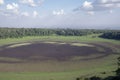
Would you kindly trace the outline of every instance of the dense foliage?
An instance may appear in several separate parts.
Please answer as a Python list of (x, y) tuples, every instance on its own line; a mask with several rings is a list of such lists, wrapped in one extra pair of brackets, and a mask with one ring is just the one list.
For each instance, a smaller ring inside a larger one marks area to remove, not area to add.
[(109, 39), (113, 39), (120, 40), (120, 31), (109, 31), (111, 32), (106, 32), (101, 35), (100, 37)]
[[(118, 57), (117, 60), (118, 60), (117, 65), (118, 63), (118, 69), (115, 71), (113, 71), (117, 74), (114, 76), (109, 76), (105, 78), (97, 77), (98, 76), (93, 76), (89, 78), (76, 78), (76, 80), (120, 80), (120, 57)], [(105, 72), (104, 73), (105, 75)]]
[(40, 36), (43, 35), (41, 36), (45, 35), (49, 35), (53, 34), (53, 30), (44, 29), (30, 28), (0, 28), (0, 39), (5, 38), (17, 38), (27, 36)]
[(66, 29), (47, 29), (33, 28), (0, 28), (0, 39), (7, 38), (17, 38), (27, 36), (43, 36), (56, 35), (71, 36), (80, 36), (94, 33), (98, 33), (98, 31), (96, 30), (90, 30), (86, 29), (84, 30), (80, 30)]
[(104, 38), (115, 39), (119, 39), (120, 41), (120, 31), (108, 30), (101, 30), (87, 29), (48, 29), (34, 28), (0, 28), (0, 39), (11, 38), (20, 38), (26, 36), (48, 36), (53, 35), (68, 36), (81, 36), (91, 34), (103, 33), (100, 37)]

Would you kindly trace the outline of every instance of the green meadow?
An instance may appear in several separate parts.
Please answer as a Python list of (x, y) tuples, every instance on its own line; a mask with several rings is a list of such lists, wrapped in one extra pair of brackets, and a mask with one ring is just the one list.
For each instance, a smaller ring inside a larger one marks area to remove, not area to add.
[[(73, 59), (77, 61), (72, 61), (72, 60), (64, 62), (54, 61), (45, 61), (29, 63), (0, 63), (0, 68), (2, 71), (2, 68), (7, 69), (0, 72), (0, 80), (76, 80), (77, 77), (93, 76), (94, 75), (102, 77), (105, 77), (111, 75), (115, 75), (115, 73), (113, 71), (117, 69), (117, 59), (119, 56), (119, 54), (112, 54), (108, 56), (102, 58), (89, 60), (83, 61), (78, 61), (77, 59)], [(10, 44), (22, 43), (39, 42), (46, 42), (54, 44), (54, 42), (68, 43), (72, 43), (74, 42), (79, 44), (73, 44), (73, 45), (82, 46), (92, 46), (85, 43), (108, 43), (110, 44), (110, 48), (114, 49), (114, 52), (119, 53), (119, 48), (114, 46), (119, 45), (120, 45), (120, 41), (119, 40), (115, 40), (99, 38), (99, 34), (92, 34), (94, 35), (80, 36), (55, 36), (57, 35), (49, 36), (31, 36), (20, 38), (14, 38), (0, 39), (0, 46), (2, 46)], [(0, 60), (4, 60), (5, 59), (9, 61), (9, 60), (14, 61), (20, 61), (17, 59), (7, 58), (1, 57)], [(106, 72), (106, 74), (101, 74), (102, 72)], [(13, 45), (14, 47), (18, 45)], [(18, 69), (17, 71), (13, 69)], [(84, 43), (82, 44), (81, 45), (80, 43)]]
[(51, 36), (29, 36), (21, 38), (14, 38), (0, 39), (0, 45), (10, 44), (15, 43), (23, 42), (34, 41), (50, 41), (48, 42), (52, 41), (56, 41), (67, 42), (108, 42), (116, 44), (120, 44), (120, 41), (118, 40), (114, 40), (101, 38), (97, 37), (101, 34), (91, 34), (93, 35), (79, 36), (59, 36), (55, 35)]

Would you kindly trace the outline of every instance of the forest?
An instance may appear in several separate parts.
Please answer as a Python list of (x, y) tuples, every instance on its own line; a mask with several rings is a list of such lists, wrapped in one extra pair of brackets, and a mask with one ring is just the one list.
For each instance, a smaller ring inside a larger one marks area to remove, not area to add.
[(103, 33), (100, 37), (104, 38), (113, 39), (120, 40), (120, 31), (111, 31)]
[(112, 39), (120, 40), (120, 30), (102, 30), (88, 29), (49, 29), (35, 28), (0, 28), (0, 39), (11, 38), (21, 38), (25, 36), (49, 36), (53, 35), (64, 36), (81, 36), (91, 34), (101, 34), (99, 37), (105, 38)]

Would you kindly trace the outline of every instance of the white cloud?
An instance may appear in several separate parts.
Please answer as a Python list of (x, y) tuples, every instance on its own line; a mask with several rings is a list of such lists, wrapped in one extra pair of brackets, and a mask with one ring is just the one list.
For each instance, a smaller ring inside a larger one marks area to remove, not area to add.
[(18, 4), (17, 3), (13, 3), (11, 4), (7, 4), (6, 9), (11, 10), (18, 9)]
[(97, 3), (103, 3), (101, 4), (112, 3), (119, 3), (120, 1), (120, 0), (96, 0)]
[(44, 1), (45, 0), (39, 0), (38, 3), (38, 5), (42, 5)]
[(33, 11), (33, 17), (37, 17), (39, 15), (37, 11)]
[(35, 4), (34, 0), (20, 0), (21, 3), (26, 4), (27, 4), (33, 7), (37, 5)]
[(63, 9), (57, 11), (53, 11), (53, 15), (64, 15), (65, 13)]
[(101, 3), (106, 3), (110, 0), (100, 0)]
[(98, 0), (93, 3), (95, 4), (91, 4), (97, 9), (98, 8), (102, 8), (102, 10), (110, 9), (114, 8), (118, 8), (119, 6), (118, 5), (120, 4), (120, 0)]
[(44, 1), (45, 0), (35, 0), (37, 1), (33, 0), (19, 0), (20, 3), (30, 5), (28, 6), (35, 7), (42, 4)]
[(86, 12), (90, 15), (94, 15), (95, 13), (92, 11), (91, 11)]
[(92, 9), (93, 7), (92, 2), (85, 1), (83, 4), (83, 8), (88, 9)]
[(24, 16), (28, 17), (29, 15), (29, 13), (27, 12), (22, 12), (21, 15)]
[(0, 5), (4, 4), (4, 0), (0, 0)]
[(19, 10), (17, 9), (19, 9), (19, 5), (17, 3), (13, 3), (11, 4), (7, 4), (6, 7), (7, 10), (11, 10), (14, 14), (19, 14)]
[(83, 10), (88, 12), (89, 11), (101, 11), (108, 10), (108, 11), (113, 9), (118, 8), (120, 7), (120, 0), (96, 0), (92, 2), (85, 1), (82, 6), (75, 9), (74, 10), (74, 11)]
[(119, 3), (115, 5), (118, 7), (120, 7), (120, 3)]
[(14, 9), (14, 8), (11, 4), (7, 4), (6, 8), (9, 9)]
[(108, 11), (111, 13), (113, 13), (113, 10)]
[(0, 11), (0, 15), (5, 16), (13, 17), (18, 16), (19, 12), (18, 10), (6, 10), (4, 9)]

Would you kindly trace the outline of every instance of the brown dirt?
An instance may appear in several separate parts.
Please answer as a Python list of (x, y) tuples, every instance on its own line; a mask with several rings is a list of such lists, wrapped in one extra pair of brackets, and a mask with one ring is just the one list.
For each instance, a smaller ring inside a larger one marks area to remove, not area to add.
[[(0, 57), (15, 58), (23, 60), (31, 61), (40, 60), (56, 60), (63, 61), (68, 60), (72, 57), (77, 56), (88, 56), (92, 54), (103, 54), (103, 55), (99, 57), (95, 57), (98, 58), (109, 55), (109, 53), (112, 53), (112, 50), (109, 48), (101, 45), (93, 44), (91, 44), (96, 46), (94, 47), (76, 46), (72, 46), (68, 44), (64, 44), (60, 45), (56, 44), (40, 43), (32, 43), (34, 44), (23, 46), (22, 46), (14, 48), (6, 48), (8, 45), (0, 47), (1, 51), (0, 49)], [(9, 61), (0, 60), (0, 62), (13, 63), (15, 62), (11, 61), (13, 62)], [(104, 49), (104, 51), (101, 51), (97, 50), (97, 47), (100, 47)]]

